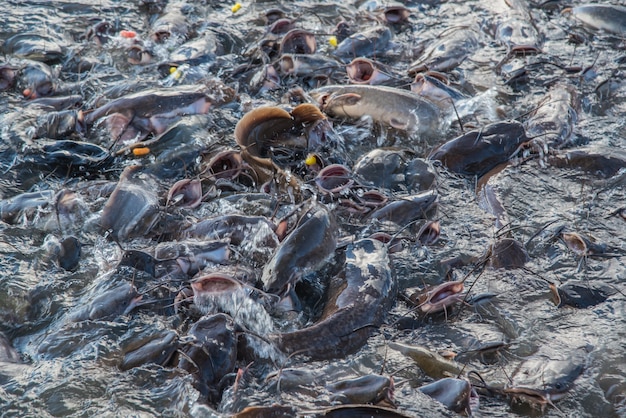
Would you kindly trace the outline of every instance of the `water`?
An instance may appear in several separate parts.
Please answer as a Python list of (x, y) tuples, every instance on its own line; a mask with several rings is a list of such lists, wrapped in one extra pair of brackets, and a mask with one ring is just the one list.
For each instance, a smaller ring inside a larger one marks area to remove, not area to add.
[[(21, 81), (0, 95), (0, 195), (3, 201), (24, 192), (47, 192), (48, 205), (38, 204), (0, 223), (0, 326), (22, 358), (24, 364), (0, 363), (0, 411), (6, 416), (224, 416), (250, 405), (286, 404), (307, 410), (326, 407), (332, 398), (326, 384), (377, 372), (395, 378), (395, 402), (401, 411), (418, 417), (454, 415), (416, 389), (431, 380), (407, 357), (388, 348), (387, 341), (421, 345), (435, 351), (453, 351), (490, 384), (500, 386), (521, 385), (541, 389), (570, 365), (584, 367), (565, 398), (543, 409), (483, 395), (476, 416), (626, 416), (626, 355), (622, 344), (626, 335), (624, 218), (613, 214), (625, 205), (624, 167), (607, 177), (573, 167), (556, 167), (544, 158), (519, 159), (489, 180), (510, 221), (510, 236), (526, 244), (530, 260), (523, 269), (474, 269), (472, 264), (454, 270), (454, 279), (466, 278), (465, 287), (472, 296), (487, 292), (496, 295), (478, 306), (456, 306), (445, 314), (420, 319), (399, 299), (382, 326), (361, 350), (340, 360), (312, 362), (295, 356), (284, 361), (256, 339), (258, 356), (237, 388), (227, 381), (221, 403), (204, 405), (188, 371), (148, 364), (124, 372), (118, 368), (126, 346), (163, 330), (175, 329), (183, 339), (189, 323), (173, 313), (170, 292), (177, 292), (189, 279), (173, 272), (159, 280), (137, 273), (121, 273), (115, 269), (125, 249), (149, 251), (173, 226), (231, 212), (281, 219), (293, 211), (294, 196), (244, 196), (258, 190), (250, 180), (218, 181), (197, 210), (160, 209), (159, 232), (115, 243), (99, 226), (99, 216), (124, 168), (131, 165), (158, 166), (155, 195), (164, 202), (169, 187), (186, 176), (197, 176), (205, 154), (234, 145), (233, 128), (244, 113), (259, 106), (291, 101), (282, 97), (291, 87), (316, 88), (315, 77), (282, 76), (279, 90), (266, 90), (252, 81), (267, 62), (257, 48), (267, 32), (263, 17), (266, 10), (278, 7), (300, 27), (316, 34), (318, 54), (332, 54), (329, 36), (342, 17), (360, 31), (373, 25), (383, 2), (244, 2), (237, 14), (221, 2), (189, 2), (183, 8), (193, 29), (188, 38), (215, 37), (215, 47), (199, 66), (178, 67), (183, 76), (161, 74), (157, 66), (184, 42), (179, 36), (157, 45), (150, 40), (150, 28), (163, 2), (7, 1), (0, 43), (21, 32), (51, 37), (63, 49), (61, 59), (43, 44), (32, 56), (49, 62), (59, 94), (81, 94), (85, 112), (105, 98), (159, 86), (178, 86), (211, 76), (238, 90), (238, 98), (228, 105), (212, 108), (207, 115), (187, 116), (142, 159), (125, 154), (104, 168), (86, 173), (59, 159), (58, 167), (24, 162), (27, 154), (44, 155), (28, 132), (48, 109), (25, 107), (24, 90), (32, 87)], [(573, 137), (565, 147), (598, 146), (617, 157), (626, 145), (625, 83), (619, 82), (625, 70), (623, 35), (594, 32), (560, 11), (566, 4), (558, 2), (555, 10), (533, 6), (520, 15), (501, 1), (431, 2), (405, 2), (412, 12), (408, 25), (392, 27), (394, 35), (385, 53), (375, 57), (401, 76), (395, 85), (409, 88), (408, 66), (436, 40), (459, 27), (474, 29), (478, 45), (457, 68), (447, 71), (455, 86), (471, 97), (459, 105), (465, 129), (511, 118), (525, 119), (557, 80), (573, 85), (581, 101)], [(410, 243), (402, 252), (390, 255), (400, 290), (444, 282), (443, 259), (481, 257), (500, 234), (491, 215), (481, 209), (475, 193), (476, 181), (435, 168), (441, 238), (429, 248)], [(336, 157), (351, 167), (362, 153), (381, 146), (408, 147), (424, 158), (436, 146), (462, 133), (454, 115), (448, 113), (449, 127), (434, 137), (422, 140), (382, 127), (372, 120), (333, 122), (345, 151)], [(110, 286), (113, 279), (131, 281), (149, 304), (115, 317), (73, 323), (67, 318)], [(541, 53), (507, 57), (507, 48), (493, 37), (507, 16), (531, 16), (539, 33)], [(576, 281), (608, 285), (617, 292), (590, 308), (556, 307), (546, 281), (558, 284)], [(247, 300), (242, 292), (224, 307), (261, 336), (270, 331), (254, 315), (269, 320), (259, 300)], [(79, 267), (70, 273), (57, 266), (54, 243), (71, 234), (83, 244)], [(240, 248), (234, 259), (261, 274), (261, 258), (270, 259), (271, 247), (253, 247), (272, 232), (263, 230)], [(283, 367), (316, 371), (312, 382), (280, 391), (265, 377)], [(575, 232), (607, 246), (607, 254), (578, 256), (559, 239), (559, 231)], [(152, 57), (151, 63), (137, 66), (128, 62), (129, 39), (118, 36), (121, 30), (136, 30), (144, 52)], [(119, 150), (102, 122), (81, 137), (83, 141)], [(99, 45), (83, 36), (103, 18), (111, 24), (108, 42)], [(489, 355), (470, 355), (472, 348), (493, 341), (506, 341), (507, 347)], [(306, 313), (296, 318), (275, 316), (274, 329), (307, 321)], [(342, 236), (360, 230), (358, 215), (342, 220)], [(29, 63), (16, 52), (5, 51), (5, 62), (19, 67)], [(65, 207), (54, 198), (62, 189), (77, 192)], [(523, 81), (505, 83), (523, 67), (528, 75)], [(331, 83), (346, 83), (345, 72), (332, 74)], [(243, 370), (253, 360), (241, 357), (236, 367)], [(329, 265), (320, 276), (338, 268)]]

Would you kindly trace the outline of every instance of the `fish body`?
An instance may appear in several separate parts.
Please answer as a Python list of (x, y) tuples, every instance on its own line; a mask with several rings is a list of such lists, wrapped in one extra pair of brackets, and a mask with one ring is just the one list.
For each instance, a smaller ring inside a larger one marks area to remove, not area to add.
[(571, 12), (575, 18), (588, 26), (595, 29), (602, 30), (622, 36), (626, 35), (626, 6), (603, 4), (587, 4), (572, 8)]
[(391, 307), (395, 299), (397, 291), (397, 283), (391, 272), (388, 254), (384, 244), (372, 239), (363, 239), (348, 246), (346, 250), (346, 259), (343, 271), (331, 281), (328, 291), (329, 297), (319, 321), (309, 327), (296, 331), (275, 335), (273, 339), (281, 350), (287, 353), (303, 354), (314, 359), (328, 359), (342, 357), (357, 350), (362, 346), (377, 327), (381, 325), (384, 317)]
[(296, 228), (281, 244), (263, 270), (262, 280), (265, 290), (271, 293), (281, 294), (285, 289), (294, 284), (302, 275), (318, 266), (334, 252), (337, 240), (337, 228), (334, 217), (325, 207), (319, 205), (318, 209), (305, 214)]
[(431, 135), (439, 131), (442, 123), (442, 116), (438, 107), (430, 101), (409, 91), (385, 86), (353, 85), (340, 86), (332, 85), (313, 90), (310, 94), (318, 103), (322, 111), (334, 117), (340, 117), (358, 119), (364, 116), (370, 116), (376, 121), (397, 129), (404, 130), (422, 135)]

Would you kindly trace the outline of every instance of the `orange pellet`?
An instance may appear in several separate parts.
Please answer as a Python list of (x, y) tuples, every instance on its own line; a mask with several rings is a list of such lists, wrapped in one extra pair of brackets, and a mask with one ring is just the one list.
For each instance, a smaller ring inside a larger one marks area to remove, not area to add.
[(29, 98), (33, 93), (31, 89), (27, 88), (23, 90), (23, 96), (27, 98)]
[(146, 147), (141, 147), (139, 148), (134, 148), (133, 151), (132, 149), (133, 155), (138, 157), (140, 156), (144, 156), (150, 153), (150, 149)]
[(124, 38), (135, 38), (136, 36), (136, 32), (128, 30), (124, 30), (120, 31), (120, 36)]

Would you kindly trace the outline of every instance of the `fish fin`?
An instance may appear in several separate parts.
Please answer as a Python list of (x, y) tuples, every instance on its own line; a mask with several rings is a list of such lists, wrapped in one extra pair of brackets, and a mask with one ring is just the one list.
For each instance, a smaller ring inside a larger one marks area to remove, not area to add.
[(291, 112), (292, 117), (294, 118), (296, 122), (306, 123), (309, 122), (314, 122), (318, 120), (324, 119), (325, 117), (317, 106), (309, 103), (304, 103), (306, 104), (301, 104), (295, 107)]
[(334, 97), (330, 100), (333, 102), (333, 105), (347, 105), (352, 106), (358, 104), (362, 97), (361, 95), (354, 93), (346, 93)]
[(396, 118), (391, 118), (389, 122), (391, 127), (392, 127), (399, 130), (406, 130), (409, 125), (409, 122), (407, 121), (400, 120)]

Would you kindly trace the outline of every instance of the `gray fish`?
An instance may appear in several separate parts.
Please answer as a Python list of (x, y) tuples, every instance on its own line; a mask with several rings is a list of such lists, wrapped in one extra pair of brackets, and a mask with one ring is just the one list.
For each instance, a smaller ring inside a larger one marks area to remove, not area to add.
[(329, 257), (335, 250), (337, 239), (337, 228), (333, 214), (325, 206), (319, 205), (304, 215), (296, 228), (281, 244), (264, 268), (262, 278), (264, 289), (271, 293), (282, 293), (290, 284), (294, 285), (301, 276), (314, 269)]
[(87, 125), (92, 125), (101, 118), (113, 115), (117, 115), (123, 119), (117, 122), (122, 132), (131, 124), (140, 130), (148, 132), (161, 133), (174, 121), (181, 116), (193, 114), (206, 114), (211, 106), (232, 100), (232, 91), (228, 89), (219, 87), (212, 89), (205, 86), (178, 86), (174, 88), (150, 89), (120, 97), (84, 115)]
[(465, 412), (471, 415), (470, 404), (470, 398), (472, 389), (470, 384), (467, 380), (454, 378), (444, 378), (420, 387), (420, 391), (437, 400), (443, 404), (449, 409), (455, 412), (460, 413)]
[(578, 94), (572, 85), (564, 84), (557, 84), (551, 88), (547, 95), (543, 98), (535, 110), (529, 115), (529, 119), (525, 123), (526, 135), (552, 147), (561, 147), (567, 144), (572, 136), (575, 125), (577, 121)]
[(394, 303), (397, 291), (397, 283), (392, 274), (385, 245), (379, 241), (371, 239), (363, 239), (348, 246), (346, 250), (346, 259), (343, 271), (332, 279), (327, 293), (329, 296), (319, 321), (309, 327), (296, 331), (274, 335), (273, 339), (281, 350), (287, 353), (302, 354), (314, 359), (328, 359), (342, 357), (359, 349), (382, 323), (384, 317)]
[(141, 298), (138, 294), (136, 288), (128, 282), (122, 281), (95, 297), (91, 302), (69, 316), (70, 321), (75, 322), (89, 320), (94, 321), (111, 319), (117, 316), (126, 314), (136, 307)]
[(622, 5), (596, 4), (586, 4), (571, 9), (571, 12), (574, 17), (588, 26), (595, 29), (602, 30), (622, 36), (626, 35), (626, 7)]
[(357, 57), (367, 57), (383, 53), (387, 50), (392, 36), (391, 30), (385, 26), (378, 26), (362, 32), (354, 34), (343, 40), (337, 47), (334, 54), (343, 59), (349, 59)]
[(439, 131), (442, 124), (442, 116), (438, 107), (428, 100), (406, 90), (383, 86), (356, 85), (346, 86), (332, 85), (313, 90), (309, 93), (318, 103), (322, 111), (334, 117), (343, 117), (353, 119), (358, 119), (364, 116), (370, 116), (376, 121), (397, 129), (404, 130), (422, 135), (432, 135)]
[(124, 356), (120, 365), (120, 370), (128, 370), (148, 363), (152, 363), (161, 365), (165, 365), (172, 356), (178, 347), (178, 336), (175, 331), (165, 330), (152, 335), (146, 338), (142, 338), (137, 341), (133, 341), (124, 348)]
[(106, 204), (101, 215), (100, 224), (103, 229), (111, 231), (113, 237), (119, 240), (125, 240), (131, 237), (144, 235), (152, 229), (160, 219), (159, 202), (156, 192), (158, 190), (155, 180), (149, 176), (141, 174), (141, 166), (131, 166), (124, 170), (116, 187)]

